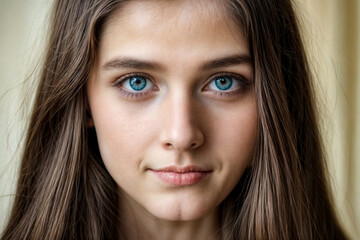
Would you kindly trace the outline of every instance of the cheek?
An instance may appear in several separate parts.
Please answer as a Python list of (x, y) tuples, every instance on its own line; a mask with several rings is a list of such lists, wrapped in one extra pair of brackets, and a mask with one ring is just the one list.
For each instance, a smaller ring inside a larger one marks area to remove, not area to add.
[(235, 108), (225, 114), (216, 114), (221, 117), (214, 118), (217, 123), (215, 123), (216, 129), (212, 133), (211, 141), (212, 141), (211, 145), (218, 148), (222, 159), (226, 159), (227, 164), (237, 165), (242, 168), (244, 165), (249, 166), (252, 152), (256, 141), (258, 124), (258, 116), (255, 101), (253, 101), (248, 104)]
[(108, 168), (109, 172), (126, 168), (139, 165), (144, 155), (144, 152), (153, 140), (154, 135), (152, 130), (149, 126), (149, 115), (134, 111), (119, 104), (110, 104), (105, 101), (99, 102), (99, 105), (95, 104), (92, 107), (92, 112), (97, 135), (100, 152), (105, 165)]
[(251, 159), (256, 140), (258, 124), (258, 115), (254, 104), (234, 111), (228, 112), (227, 117), (222, 119), (223, 124), (219, 125), (213, 138), (214, 143), (213, 146), (218, 146), (217, 154), (219, 156), (222, 172), (220, 179), (222, 179), (222, 185), (221, 187), (226, 195), (223, 195), (222, 200), (230, 193), (239, 181), (245, 170), (247, 168), (251, 166)]

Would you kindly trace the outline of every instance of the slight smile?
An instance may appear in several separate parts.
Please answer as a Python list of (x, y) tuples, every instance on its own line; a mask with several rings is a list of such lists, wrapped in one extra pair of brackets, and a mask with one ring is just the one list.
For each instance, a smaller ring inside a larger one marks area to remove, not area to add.
[(148, 169), (155, 174), (164, 182), (171, 185), (178, 186), (182, 186), (191, 185), (197, 183), (210, 174), (212, 171), (204, 169), (200, 167), (196, 166), (179, 167), (173, 166), (172, 166), (160, 169)]

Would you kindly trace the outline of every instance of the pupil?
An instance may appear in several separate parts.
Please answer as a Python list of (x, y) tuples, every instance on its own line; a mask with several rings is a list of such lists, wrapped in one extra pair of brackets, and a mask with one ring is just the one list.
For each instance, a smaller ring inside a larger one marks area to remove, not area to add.
[(130, 81), (130, 85), (133, 90), (140, 91), (144, 89), (146, 85), (146, 80), (144, 78), (140, 77), (133, 77)]
[(135, 85), (140, 85), (141, 84), (141, 80), (137, 79), (135, 81)]
[(219, 77), (215, 82), (216, 86), (221, 90), (224, 91), (229, 89), (232, 85), (232, 79), (228, 77)]

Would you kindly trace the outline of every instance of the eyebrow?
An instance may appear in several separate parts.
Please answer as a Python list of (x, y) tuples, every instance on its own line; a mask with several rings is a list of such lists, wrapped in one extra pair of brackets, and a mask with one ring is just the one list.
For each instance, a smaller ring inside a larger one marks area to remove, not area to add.
[(144, 60), (140, 60), (132, 58), (123, 58), (119, 57), (111, 60), (103, 65), (104, 70), (105, 69), (110, 69), (127, 68), (131, 68), (143, 70), (153, 70), (162, 71), (166, 68), (160, 64), (153, 62)]
[(245, 54), (239, 54), (241, 55), (236, 55), (220, 58), (212, 60), (205, 62), (200, 65), (200, 69), (204, 71), (218, 68), (227, 67), (235, 65), (244, 64), (251, 64), (251, 57)]
[[(117, 57), (104, 64), (103, 68), (107, 70), (113, 69), (126, 68), (132, 68), (134, 69), (145, 70), (163, 71), (167, 68), (161, 64), (151, 61), (143, 60), (132, 58), (127, 58)], [(224, 67), (242, 64), (251, 64), (251, 57), (245, 54), (241, 54), (239, 55), (234, 55), (215, 59), (204, 62), (199, 65), (199, 69), (203, 71)]]

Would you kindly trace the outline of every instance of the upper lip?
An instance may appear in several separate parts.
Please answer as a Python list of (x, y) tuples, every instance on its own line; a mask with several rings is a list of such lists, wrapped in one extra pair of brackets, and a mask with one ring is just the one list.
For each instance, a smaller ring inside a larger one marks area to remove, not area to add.
[(198, 166), (188, 166), (182, 167), (172, 166), (168, 166), (170, 167), (166, 167), (158, 169), (150, 169), (157, 172), (172, 172), (179, 173), (196, 172), (209, 172), (211, 171)]

